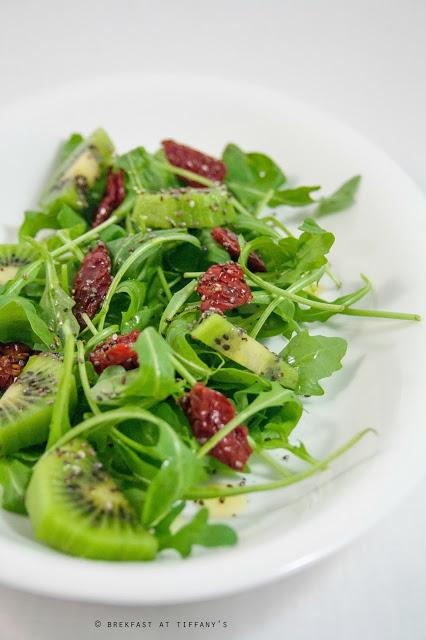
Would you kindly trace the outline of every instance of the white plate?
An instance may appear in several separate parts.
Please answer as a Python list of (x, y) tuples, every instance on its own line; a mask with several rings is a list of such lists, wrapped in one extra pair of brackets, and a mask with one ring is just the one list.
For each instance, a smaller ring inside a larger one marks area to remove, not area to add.
[[(326, 384), (327, 396), (311, 400), (297, 432), (316, 456), (325, 455), (360, 429), (370, 425), (380, 431), (380, 438), (371, 437), (335, 464), (331, 470), (293, 488), (250, 498), (248, 508), (231, 521), (240, 531), (240, 544), (232, 549), (204, 551), (187, 560), (168, 558), (148, 564), (92, 562), (63, 556), (33, 541), (27, 519), (2, 512), (0, 516), (0, 580), (13, 586), (58, 597), (119, 603), (161, 603), (191, 601), (236, 592), (301, 569), (352, 540), (399, 502), (423, 475), (426, 434), (421, 416), (424, 375), (424, 324), (339, 317), (319, 330), (348, 338), (350, 346), (343, 370)], [(172, 137), (217, 154), (227, 141), (234, 141), (246, 149), (264, 151), (276, 159), (299, 184), (321, 184), (327, 194), (348, 177), (361, 172), (363, 180), (357, 204), (349, 211), (326, 218), (322, 223), (338, 236), (332, 255), (333, 268), (350, 288), (358, 283), (360, 271), (371, 276), (376, 292), (362, 304), (395, 310), (422, 312), (425, 276), (424, 198), (412, 182), (387, 156), (356, 133), (327, 116), (277, 94), (259, 88), (198, 77), (141, 77), (106, 78), (42, 95), (0, 113), (0, 137), (3, 151), (0, 158), (2, 241), (11, 240), (24, 210), (34, 204), (57, 143), (73, 130), (87, 132), (101, 125), (107, 129), (121, 152), (139, 144), (153, 150), (163, 138)], [(300, 220), (300, 214), (289, 213), (290, 222)]]

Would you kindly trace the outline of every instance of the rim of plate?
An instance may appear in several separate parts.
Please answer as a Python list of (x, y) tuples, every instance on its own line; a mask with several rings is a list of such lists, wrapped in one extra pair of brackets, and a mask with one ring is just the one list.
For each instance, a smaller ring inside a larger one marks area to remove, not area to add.
[[(389, 486), (387, 492), (375, 492), (375, 488), (368, 487), (372, 497), (366, 502), (357, 501), (358, 485), (367, 483), (364, 477), (344, 490), (344, 501), (338, 501), (338, 506), (347, 502), (345, 517), (351, 511), (350, 527), (344, 516), (337, 522), (327, 523), (322, 512), (316, 513), (310, 527), (302, 526), (302, 532), (286, 532), (287, 545), (282, 546), (282, 534), (278, 534), (265, 541), (238, 546), (229, 550), (214, 550), (208, 555), (167, 563), (117, 563), (84, 560), (63, 555), (48, 549), (28, 547), (16, 541), (0, 537), (0, 581), (9, 586), (57, 598), (120, 604), (171, 604), (202, 600), (223, 596), (252, 588), (291, 574), (315, 563), (348, 544), (373, 525), (397, 505), (426, 474), (422, 466), (413, 466), (411, 477), (402, 484)], [(61, 101), (83, 91), (98, 91), (113, 84), (115, 90), (137, 81), (154, 88), (166, 83), (175, 86), (194, 81), (198, 87), (211, 90), (212, 86), (230, 93), (247, 96), (252, 100), (271, 100), (284, 111), (298, 114), (315, 122), (317, 126), (331, 127), (342, 135), (350, 148), (362, 149), (368, 157), (372, 157), (402, 184), (410, 201), (409, 207), (421, 222), (420, 211), (426, 207), (426, 197), (412, 179), (383, 151), (365, 137), (334, 117), (276, 91), (257, 85), (211, 76), (199, 76), (183, 73), (178, 76), (157, 73), (153, 74), (127, 74), (98, 76), (81, 82), (61, 85), (5, 106), (0, 112), (0, 122), (8, 118), (17, 120), (33, 107), (39, 107), (46, 101)], [(397, 461), (397, 453), (390, 451), (375, 457), (375, 466), (389, 467), (390, 459)], [(406, 393), (405, 405), (411, 398), (416, 401), (416, 389)], [(339, 482), (340, 478), (336, 476), (331, 482)], [(410, 409), (409, 416), (414, 416), (414, 410)], [(350, 469), (342, 475), (349, 476)], [(425, 335), (424, 325), (420, 332)]]

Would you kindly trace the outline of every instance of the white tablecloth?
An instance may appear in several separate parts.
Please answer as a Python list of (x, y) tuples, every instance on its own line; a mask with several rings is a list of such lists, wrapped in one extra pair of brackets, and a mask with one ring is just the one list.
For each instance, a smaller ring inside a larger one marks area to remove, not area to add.
[[(0, 107), (37, 91), (70, 81), (110, 72), (190, 72), (232, 77), (275, 88), (333, 113), (377, 142), (426, 190), (426, 2), (422, 0), (219, 0), (213, 3), (190, 0), (149, 2), (144, 0), (94, 1), (17, 0), (0, 4)], [(157, 608), (130, 608), (64, 602), (22, 593), (0, 586), (0, 640), (55, 640), (132, 637), (212, 637), (251, 640), (256, 638), (303, 640), (426, 640), (426, 503), (424, 482), (409, 499), (365, 536), (342, 552), (289, 579), (240, 595), (202, 604)], [(107, 628), (108, 622), (152, 622), (152, 629)], [(183, 622), (218, 621), (214, 630), (183, 628)], [(159, 620), (169, 620), (173, 632), (155, 629)]]

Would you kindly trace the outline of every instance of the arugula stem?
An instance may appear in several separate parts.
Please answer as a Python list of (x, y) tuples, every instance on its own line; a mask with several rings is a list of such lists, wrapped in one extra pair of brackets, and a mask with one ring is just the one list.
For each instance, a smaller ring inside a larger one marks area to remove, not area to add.
[(189, 180), (198, 182), (198, 183), (211, 188), (215, 187), (220, 186), (220, 184), (193, 172), (175, 166), (157, 159), (152, 159), (153, 163), (162, 168), (172, 173), (181, 177), (187, 178)]
[(288, 293), (296, 293), (314, 282), (319, 282), (325, 271), (327, 267), (322, 267), (318, 269), (303, 277), (297, 281), (287, 288)]
[(277, 297), (271, 301), (261, 314), (249, 334), (252, 338), (256, 338), (259, 332), (262, 328), (265, 323), (274, 310), (284, 299), (281, 297)]
[(325, 272), (327, 275), (335, 285), (337, 289), (341, 288), (342, 284), (342, 282), (334, 273), (331, 269), (329, 265), (327, 265), (325, 269)]
[(113, 214), (110, 218), (103, 223), (61, 246), (51, 252), (52, 257), (56, 258), (70, 251), (75, 247), (86, 243), (99, 238), (99, 234), (103, 229), (107, 228), (113, 224), (119, 222), (119, 218), (117, 215)]
[[(269, 399), (261, 403), (255, 400), (221, 428), (206, 442), (201, 446), (197, 453), (198, 458), (203, 457), (225, 437), (238, 426), (246, 423), (249, 418), (254, 414), (260, 412), (264, 409), (270, 406)], [(289, 392), (287, 389), (282, 388), (279, 397), (285, 398)]]
[(52, 411), (47, 448), (49, 448), (57, 442), (60, 438), (68, 433), (71, 427), (69, 419), (69, 407), (72, 384), (74, 384), (73, 369), (74, 363), (75, 338), (72, 332), (68, 321), (66, 321), (63, 330), (65, 340), (62, 371), (60, 377), (57, 389), (57, 393)]
[(69, 294), (69, 289), (68, 270), (68, 266), (67, 264), (63, 264), (61, 265), (60, 276), (60, 280), (62, 289), (68, 294)]
[(170, 359), (177, 372), (188, 382), (191, 387), (195, 385), (198, 381), (192, 375), (184, 366), (174, 355), (170, 355)]
[(36, 276), (40, 268), (43, 264), (43, 260), (37, 260), (31, 264), (22, 272), (18, 278), (7, 283), (6, 284), (3, 293), (10, 296), (19, 295), (22, 288), (26, 286), (31, 280), (31, 278)]
[(254, 439), (249, 436), (248, 441), (251, 447), (254, 451), (260, 458), (280, 475), (284, 477), (289, 477), (292, 475), (290, 471), (284, 467), (271, 456), (254, 441)]
[(195, 487), (187, 492), (183, 498), (191, 500), (205, 499), (238, 495), (266, 491), (283, 488), (297, 483), (314, 475), (319, 471), (324, 470), (329, 464), (349, 450), (360, 441), (363, 437), (369, 433), (376, 433), (374, 429), (368, 428), (361, 431), (339, 448), (310, 467), (306, 470), (274, 482), (256, 485), (225, 487), (209, 486), (201, 487)]
[(259, 202), (254, 213), (254, 216), (257, 217), (261, 214), (262, 211), (274, 194), (275, 190), (273, 189), (269, 189), (271, 190), (267, 191)]
[(96, 329), (96, 334), (86, 342), (85, 347), (85, 351), (86, 353), (90, 352), (99, 344), (103, 342), (113, 335), (119, 332), (119, 325), (112, 325), (99, 332)]
[(87, 314), (88, 313), (83, 313), (82, 316), (82, 318), (85, 322), (87, 327), (93, 335), (93, 336), (97, 336), (99, 332), (98, 331)]
[(261, 218), (261, 220), (266, 222), (270, 222), (275, 226), (279, 228), (282, 231), (289, 237), (294, 237), (294, 236), (290, 230), (280, 221), (274, 216), (269, 216)]
[(98, 406), (91, 396), (91, 391), (87, 373), (85, 357), (85, 353), (84, 346), (82, 341), (77, 341), (77, 357), (79, 373), (81, 383), (86, 400), (93, 414), (98, 416), (101, 412)]
[(367, 317), (384, 318), (411, 321), (421, 321), (421, 315), (418, 314), (394, 312), (382, 310), (368, 310), (360, 309), (346, 308), (338, 313), (342, 315), (354, 316)]
[(346, 305), (335, 305), (337, 304), (323, 302), (300, 296), (286, 289), (282, 289), (251, 272), (247, 267), (247, 260), (250, 253), (253, 249), (256, 241), (252, 241), (245, 244), (242, 249), (239, 261), (247, 277), (259, 287), (277, 296), (289, 299), (299, 304), (303, 304), (315, 308), (336, 312), (344, 310)]
[(337, 305), (332, 303), (320, 302), (303, 297), (296, 294), (290, 293), (285, 289), (280, 288), (251, 273), (248, 269), (243, 267), (247, 275), (260, 287), (278, 296), (290, 299), (294, 302), (315, 308), (337, 312), (339, 312), (345, 309), (345, 305)]
[[(69, 233), (65, 232), (65, 230), (57, 230), (56, 234), (62, 242), (64, 245), (70, 242), (71, 238), (70, 239)], [(82, 261), (84, 257), (84, 254), (78, 246), (75, 246), (71, 248), (71, 252), (75, 257), (78, 261)]]
[(164, 272), (161, 266), (157, 266), (157, 272), (160, 282), (168, 300), (169, 301), (172, 299), (173, 295), (171, 291), (168, 283), (165, 277)]
[(184, 272), (183, 277), (186, 278), (197, 278), (203, 275), (204, 272), (200, 271), (202, 272)]
[(104, 325), (111, 301), (116, 292), (118, 286), (128, 269), (138, 260), (146, 254), (150, 256), (157, 247), (159, 248), (165, 243), (178, 241), (187, 242), (199, 246), (198, 240), (194, 237), (182, 232), (176, 232), (163, 236), (158, 236), (147, 241), (136, 249), (125, 261), (120, 268), (114, 278), (110, 286), (101, 308), (97, 315), (98, 329), (99, 331), (103, 330)]

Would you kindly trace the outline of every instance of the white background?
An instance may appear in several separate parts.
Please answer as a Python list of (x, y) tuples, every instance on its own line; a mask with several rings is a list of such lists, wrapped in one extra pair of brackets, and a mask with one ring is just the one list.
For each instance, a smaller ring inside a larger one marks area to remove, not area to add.
[[(217, 0), (213, 3), (191, 0), (149, 2), (144, 0), (96, 1), (1, 0), (0, 5), (0, 107), (31, 94), (64, 83), (112, 72), (135, 72), (202, 73), (254, 82), (302, 99), (339, 117), (381, 145), (426, 191), (426, 2), (422, 0), (292, 0)], [(0, 586), (0, 640), (60, 640), (93, 638), (176, 637), (314, 640), (426, 640), (426, 481), (409, 500), (348, 549), (289, 579), (245, 594), (201, 604), (158, 608), (131, 608), (63, 602), (21, 593)], [(155, 627), (160, 619), (171, 621), (227, 620), (227, 630), (184, 632), (107, 630), (107, 620), (150, 621)], [(101, 629), (95, 629), (95, 619), (102, 621)], [(396, 257), (389, 269), (398, 269)], [(401, 210), (401, 220), (410, 214)]]

